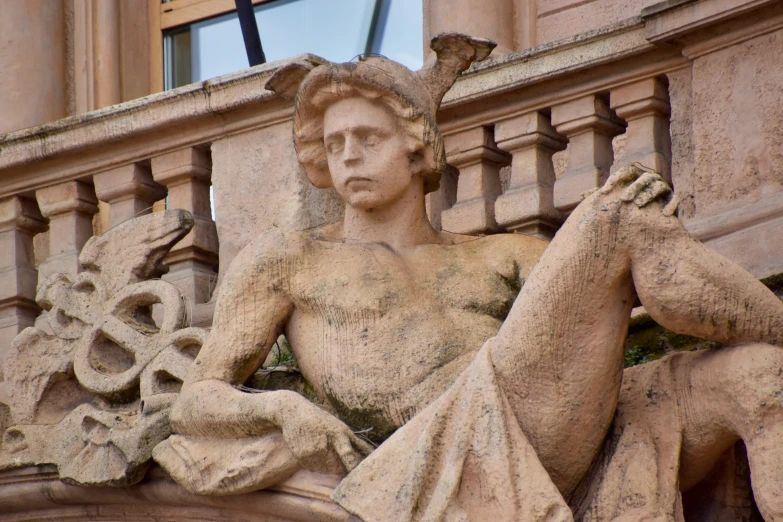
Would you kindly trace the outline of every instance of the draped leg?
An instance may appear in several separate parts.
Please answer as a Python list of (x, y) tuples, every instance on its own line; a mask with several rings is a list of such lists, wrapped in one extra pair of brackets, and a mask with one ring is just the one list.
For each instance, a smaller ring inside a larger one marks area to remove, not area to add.
[(555, 237), (526, 282), (490, 349), (499, 382), (521, 427), (560, 491), (567, 499), (595, 457), (614, 415), (623, 372), (623, 349), (635, 291), (648, 312), (661, 325), (676, 332), (729, 344), (752, 342), (783, 344), (783, 305), (775, 295), (744, 270), (691, 238), (676, 218), (664, 212), (664, 202), (658, 200), (642, 207), (622, 199), (622, 186), (606, 194), (597, 191), (579, 205)]
[[(435, 401), (394, 434), (339, 485), (334, 499), (365, 521), (461, 520), (572, 520), (558, 492), (568, 499), (597, 456), (616, 410), (623, 371), (623, 350), (631, 308), (637, 295), (655, 320), (673, 331), (726, 343), (761, 342), (780, 344), (783, 339), (783, 304), (747, 272), (690, 238), (677, 219), (665, 212), (664, 202), (655, 201), (642, 207), (621, 198), (622, 186), (608, 193), (595, 193), (579, 205), (552, 242), (529, 277), (497, 336), (487, 341), (474, 362), (442, 397)], [(676, 481), (668, 476), (659, 485), (669, 490)], [(473, 505), (484, 505), (485, 513), (471, 511)], [(680, 505), (676, 490), (672, 497), (675, 507)], [(668, 453), (676, 460), (676, 447)]]

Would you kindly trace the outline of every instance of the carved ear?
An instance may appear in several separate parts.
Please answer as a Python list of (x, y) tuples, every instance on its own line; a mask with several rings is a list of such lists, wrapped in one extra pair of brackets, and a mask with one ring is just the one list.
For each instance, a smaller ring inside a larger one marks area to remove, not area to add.
[(294, 99), (301, 83), (304, 79), (315, 66), (314, 64), (304, 61), (300, 61), (290, 63), (277, 70), (265, 84), (265, 88), (274, 92), (285, 99)]
[(418, 73), (430, 92), (433, 99), (438, 107), (446, 92), (450, 89), (459, 74), (468, 68), (472, 62), (484, 60), (498, 44), (490, 40), (472, 37), (458, 33), (441, 33), (431, 40), (431, 48), (436, 54), (437, 58), (435, 63), (422, 68)]

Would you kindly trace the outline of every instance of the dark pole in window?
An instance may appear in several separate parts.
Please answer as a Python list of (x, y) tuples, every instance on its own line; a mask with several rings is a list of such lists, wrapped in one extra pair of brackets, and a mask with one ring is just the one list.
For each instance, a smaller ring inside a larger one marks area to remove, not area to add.
[(367, 56), (375, 52), (379, 49), (382, 41), (389, 9), (389, 0), (375, 0), (367, 38), (365, 46), (364, 55)]
[(244, 41), (249, 64), (251, 66), (265, 63), (266, 59), (263, 51), (253, 8), (252, 0), (235, 0), (235, 3)]

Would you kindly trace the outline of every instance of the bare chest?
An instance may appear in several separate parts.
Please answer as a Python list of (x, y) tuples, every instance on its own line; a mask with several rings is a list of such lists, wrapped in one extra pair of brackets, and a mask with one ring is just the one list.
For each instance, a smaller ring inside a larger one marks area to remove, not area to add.
[(359, 319), (364, 316), (376, 320), (413, 311), (441, 312), (465, 312), (488, 316), (502, 321), (519, 291), (517, 279), (500, 273), (485, 262), (481, 254), (459, 245), (447, 247), (436, 245), (421, 247), (412, 252), (396, 253), (380, 245), (356, 245), (337, 243), (319, 243), (311, 259), (294, 279), (290, 294), (298, 312), (327, 318), (351, 317)]

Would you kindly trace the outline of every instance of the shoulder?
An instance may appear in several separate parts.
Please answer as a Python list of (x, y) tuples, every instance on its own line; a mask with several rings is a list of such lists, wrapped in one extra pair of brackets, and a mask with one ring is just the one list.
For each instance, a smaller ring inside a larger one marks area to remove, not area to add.
[(535, 237), (514, 233), (502, 233), (480, 237), (473, 237), (458, 244), (468, 248), (473, 249), (482, 254), (503, 257), (510, 256), (515, 258), (520, 257), (533, 257), (537, 260), (547, 247), (549, 242)]
[(526, 277), (538, 261), (549, 244), (547, 241), (535, 237), (514, 233), (503, 233), (483, 237), (465, 245), (473, 249), (484, 259), (486, 263), (493, 266), (499, 272), (504, 273), (510, 270)]
[(257, 274), (263, 272), (263, 268), (273, 265), (283, 265), (295, 262), (302, 259), (307, 251), (311, 249), (313, 241), (306, 233), (295, 231), (288, 231), (272, 228), (261, 233), (249, 243), (243, 247), (232, 261), (227, 272), (227, 277), (240, 277), (244, 274), (253, 273)]
[(299, 255), (313, 245), (314, 239), (310, 237), (307, 233), (296, 231), (289, 231), (272, 228), (261, 233), (257, 236), (240, 251), (237, 258), (253, 259), (259, 261), (263, 261), (275, 259), (279, 260), (281, 256), (286, 257)]
[(539, 238), (516, 233), (505, 233), (488, 236), (490, 246), (515, 257), (532, 257), (537, 261), (548, 246), (549, 242)]

